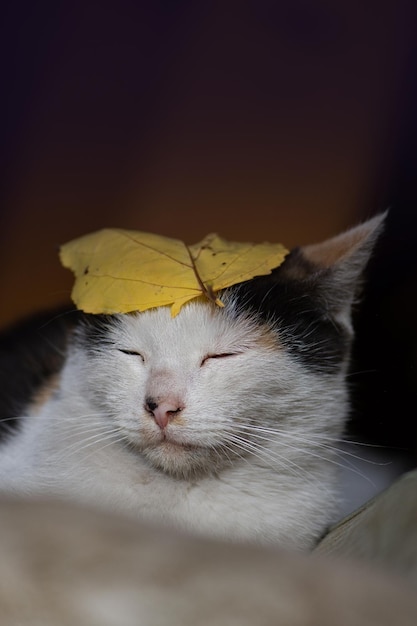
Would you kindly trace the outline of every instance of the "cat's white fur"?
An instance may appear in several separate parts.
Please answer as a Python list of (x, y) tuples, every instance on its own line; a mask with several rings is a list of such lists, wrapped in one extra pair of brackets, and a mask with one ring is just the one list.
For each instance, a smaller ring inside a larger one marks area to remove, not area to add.
[[(271, 331), (236, 313), (232, 298), (223, 310), (209, 303), (190, 303), (173, 319), (167, 306), (139, 314), (117, 316), (110, 332), (108, 345), (98, 347), (95, 355), (78, 346), (71, 348), (56, 390), (41, 408), (33, 411), (22, 423), (22, 430), (0, 449), (0, 489), (6, 492), (55, 494), (125, 512), (143, 520), (161, 522), (212, 536), (272, 542), (296, 548), (309, 548), (331, 518), (336, 503), (334, 443), (340, 435), (348, 412), (345, 382), (346, 362), (337, 373), (327, 375), (309, 370), (283, 347), (272, 340)], [(145, 402), (150, 396), (174, 410), (165, 429), (161, 429)], [(349, 330), (350, 301), (340, 314)]]

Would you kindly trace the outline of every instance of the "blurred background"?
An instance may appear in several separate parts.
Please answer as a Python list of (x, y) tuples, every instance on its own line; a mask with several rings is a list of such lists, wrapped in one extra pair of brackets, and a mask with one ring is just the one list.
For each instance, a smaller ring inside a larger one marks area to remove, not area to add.
[(2, 118), (3, 138), (1, 145), (3, 193), (0, 218), (0, 327), (5, 327), (18, 318), (68, 301), (73, 277), (58, 264), (57, 246), (75, 237), (103, 227), (114, 226), (156, 232), (194, 243), (211, 231), (236, 240), (279, 241), (288, 246), (319, 241), (390, 206), (387, 230), (369, 270), (367, 293), (357, 320), (358, 335), (350, 380), (354, 394), (352, 434), (409, 452), (416, 461), (417, 436), (417, 315), (417, 255), (416, 216), (417, 84), (416, 2), (409, 0), (356, 3), (347, 0), (206, 2), (56, 0), (48, 3), (27, 2), (9, 3), (3, 25), (5, 46), (2, 101), (8, 108)]

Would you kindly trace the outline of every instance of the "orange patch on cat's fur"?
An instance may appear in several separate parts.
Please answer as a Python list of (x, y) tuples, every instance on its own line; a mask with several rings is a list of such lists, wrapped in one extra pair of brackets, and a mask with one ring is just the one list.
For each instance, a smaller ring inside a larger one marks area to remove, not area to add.
[(36, 392), (32, 401), (30, 404), (30, 412), (35, 414), (41, 410), (43, 406), (52, 395), (59, 385), (60, 381), (60, 374), (55, 374)]
[(273, 350), (279, 350), (283, 348), (279, 341), (277, 334), (267, 327), (263, 329), (262, 335), (257, 339), (257, 344), (265, 348)]

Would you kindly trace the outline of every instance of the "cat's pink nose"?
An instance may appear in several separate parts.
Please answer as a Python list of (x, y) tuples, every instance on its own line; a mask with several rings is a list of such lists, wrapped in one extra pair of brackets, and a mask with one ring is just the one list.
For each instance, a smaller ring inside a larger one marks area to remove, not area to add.
[(170, 420), (171, 420), (179, 413), (183, 410), (183, 407), (178, 405), (178, 402), (168, 400), (164, 401), (158, 403), (150, 399), (148, 399), (145, 404), (145, 408), (148, 412), (152, 414), (157, 425), (162, 429), (166, 428)]

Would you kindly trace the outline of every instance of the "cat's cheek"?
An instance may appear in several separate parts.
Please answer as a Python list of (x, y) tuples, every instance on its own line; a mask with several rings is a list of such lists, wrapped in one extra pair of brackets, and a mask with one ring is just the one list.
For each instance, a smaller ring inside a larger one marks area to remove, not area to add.
[(140, 359), (130, 356), (129, 358), (121, 359), (114, 362), (112, 367), (108, 371), (108, 384), (114, 388), (119, 389), (121, 394), (125, 396), (127, 401), (132, 397), (138, 398), (139, 394), (143, 396), (147, 377), (146, 368)]

